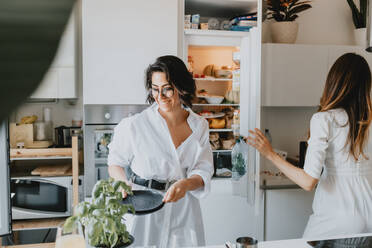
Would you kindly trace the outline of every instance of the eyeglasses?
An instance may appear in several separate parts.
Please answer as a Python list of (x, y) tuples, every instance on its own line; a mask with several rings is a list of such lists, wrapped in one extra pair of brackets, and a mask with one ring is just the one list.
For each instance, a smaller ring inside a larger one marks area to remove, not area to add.
[[(161, 93), (163, 97), (169, 98), (173, 96), (174, 94), (174, 88), (172, 87), (165, 87), (161, 89)], [(151, 88), (151, 93), (153, 97), (153, 98), (157, 98), (159, 94), (159, 88)]]

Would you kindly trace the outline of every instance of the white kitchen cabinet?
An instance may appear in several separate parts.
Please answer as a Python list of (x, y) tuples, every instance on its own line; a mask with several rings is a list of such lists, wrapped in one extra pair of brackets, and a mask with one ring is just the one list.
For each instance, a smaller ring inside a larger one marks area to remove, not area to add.
[(275, 44), (263, 44), (262, 85), (262, 106), (314, 106), (318, 105), (320, 99), (327, 73), (328, 55), (328, 47), (323, 46), (309, 45)]
[(76, 59), (76, 40), (77, 10), (74, 9), (64, 32), (61, 38), (59, 46), (54, 59), (50, 67), (39, 86), (30, 97), (32, 99), (55, 98), (77, 98), (76, 73), (75, 61)]
[(364, 47), (354, 46), (313, 45), (287, 44), (264, 44), (262, 54), (263, 58), (262, 71), (262, 106), (317, 106), (321, 97), (329, 70), (336, 60), (342, 55), (349, 52), (360, 54), (364, 57), (372, 69), (372, 54), (365, 51)]
[(250, 236), (258, 238), (262, 240), (259, 236), (260, 230), (258, 216), (255, 215), (254, 207), (247, 203), (247, 198), (233, 195), (232, 192), (233, 192), (231, 179), (213, 179), (211, 183), (211, 193), (205, 198), (200, 201), (206, 241), (206, 245), (220, 245), (228, 241), (234, 242), (237, 237), (246, 236)]
[(301, 238), (307, 223), (309, 217), (312, 213), (312, 203), (314, 195), (314, 191), (308, 192), (302, 189), (282, 189), (278, 190), (265, 190), (265, 241), (275, 240), (292, 239)]
[(164, 55), (178, 55), (178, 47), (182, 33), (178, 31), (181, 23), (179, 12), (183, 5), (183, 1), (177, 0), (144, 0), (128, 1), (114, 0), (110, 1), (94, 0), (82, 0), (82, 45), (83, 67), (83, 104), (144, 104), (146, 99), (146, 93), (144, 85), (145, 77), (145, 70), (149, 64), (154, 62), (157, 57)]
[(364, 47), (356, 46), (332, 46), (330, 47), (329, 48), (329, 55), (328, 70), (329, 70), (336, 60), (342, 55), (346, 53), (355, 53), (360, 55), (364, 57), (367, 61), (371, 69), (372, 69), (372, 53), (370, 53), (366, 52)]

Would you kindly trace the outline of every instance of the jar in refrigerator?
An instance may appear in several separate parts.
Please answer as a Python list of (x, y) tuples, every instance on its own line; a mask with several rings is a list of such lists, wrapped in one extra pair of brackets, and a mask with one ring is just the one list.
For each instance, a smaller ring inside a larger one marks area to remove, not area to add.
[(235, 104), (239, 104), (240, 102), (240, 83), (238, 82), (233, 82), (232, 89), (233, 97), (233, 101)]
[(232, 125), (233, 133), (234, 137), (239, 137), (240, 135), (240, 111), (237, 109), (235, 110), (234, 111)]
[(188, 66), (188, 71), (193, 75), (194, 70), (193, 65), (194, 67), (194, 63), (192, 57), (193, 56), (188, 56), (188, 64), (187, 68)]

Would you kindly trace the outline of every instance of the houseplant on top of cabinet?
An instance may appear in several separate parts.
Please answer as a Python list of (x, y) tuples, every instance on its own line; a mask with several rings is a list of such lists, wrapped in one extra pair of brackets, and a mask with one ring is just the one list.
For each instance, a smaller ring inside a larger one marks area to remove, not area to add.
[(347, 0), (348, 3), (352, 12), (352, 17), (355, 28), (354, 32), (354, 36), (356, 45), (363, 46), (365, 46), (366, 40), (366, 30), (367, 10), (367, 1), (369, 0), (359, 0), (359, 10), (357, 7), (354, 2), (354, 0)]
[(298, 29), (298, 23), (294, 21), (298, 18), (297, 14), (310, 8), (311, 9), (310, 0), (306, 1), (294, 0), (268, 0), (267, 3), (269, 12), (268, 15), (268, 19), (274, 19), (276, 22), (271, 23), (271, 33), (273, 42), (278, 43), (293, 43), (296, 41)]
[(130, 209), (132, 213), (134, 213), (134, 209), (132, 205), (121, 204), (122, 196), (120, 190), (124, 190), (128, 194), (132, 194), (131, 188), (122, 181), (115, 181), (111, 178), (108, 180), (99, 180), (95, 185), (92, 191), (92, 198), (90, 202), (84, 201), (79, 203), (76, 207), (74, 212), (74, 216), (69, 217), (66, 221), (63, 228), (64, 233), (72, 232), (77, 225), (81, 225), (83, 229), (83, 234), (88, 241), (89, 245), (96, 247), (108, 248), (119, 247), (126, 247), (132, 243), (135, 239), (126, 231), (126, 226), (122, 221), (124, 216)]

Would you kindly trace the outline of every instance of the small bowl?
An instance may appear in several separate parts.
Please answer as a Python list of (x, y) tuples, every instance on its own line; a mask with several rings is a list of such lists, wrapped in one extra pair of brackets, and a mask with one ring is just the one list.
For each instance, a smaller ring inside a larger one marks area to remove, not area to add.
[(225, 97), (221, 96), (205, 97), (207, 96), (204, 97), (209, 104), (219, 104), (225, 99), (223, 98)]
[(230, 70), (226, 70), (220, 69), (219, 70), (215, 70), (214, 73), (216, 78), (231, 78), (232, 76), (232, 72)]

